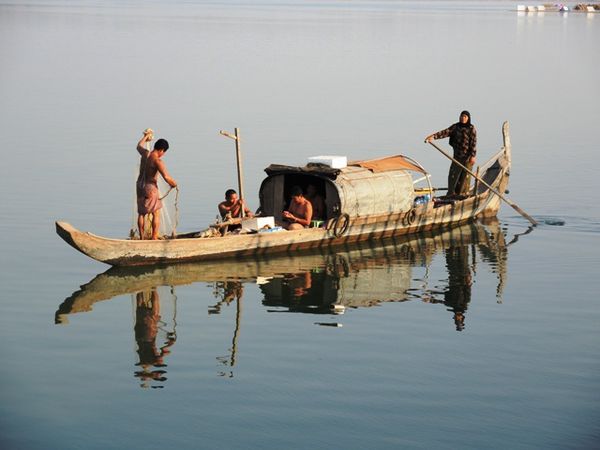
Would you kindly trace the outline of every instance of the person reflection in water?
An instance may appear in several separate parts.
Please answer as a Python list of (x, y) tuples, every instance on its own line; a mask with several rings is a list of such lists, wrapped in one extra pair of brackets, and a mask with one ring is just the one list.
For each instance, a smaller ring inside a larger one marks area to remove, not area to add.
[(307, 271), (301, 274), (297, 274), (294, 278), (290, 280), (290, 285), (293, 290), (293, 295), (296, 300), (300, 303), (302, 297), (308, 294), (312, 286), (312, 281), (311, 272)]
[(230, 305), (231, 302), (242, 298), (244, 290), (243, 284), (238, 281), (224, 281), (215, 283), (215, 289), (214, 296), (221, 299), (213, 306), (209, 308), (208, 314), (220, 314), (222, 304)]
[[(156, 342), (159, 330), (159, 324), (161, 319), (160, 310), (160, 301), (158, 293), (154, 287), (149, 291), (144, 291), (136, 293), (136, 318), (134, 330), (139, 361), (135, 366), (139, 366), (143, 369), (135, 372), (135, 377), (142, 379), (142, 387), (149, 387), (149, 382), (153, 381), (164, 382), (167, 378), (165, 377), (166, 371), (160, 368), (167, 367), (163, 360), (164, 356), (170, 353), (170, 347), (174, 344), (175, 338), (173, 333), (168, 333), (164, 344), (159, 349)], [(151, 386), (155, 389), (163, 386)], [(155, 371), (151, 368), (159, 368)]]
[(448, 274), (448, 285), (444, 293), (444, 304), (449, 307), (449, 311), (453, 312), (453, 318), (457, 331), (462, 331), (465, 326), (465, 313), (471, 299), (472, 277), (471, 271), (469, 265), (469, 254), (468, 247), (464, 246), (454, 246), (449, 248), (445, 251), (446, 263)]

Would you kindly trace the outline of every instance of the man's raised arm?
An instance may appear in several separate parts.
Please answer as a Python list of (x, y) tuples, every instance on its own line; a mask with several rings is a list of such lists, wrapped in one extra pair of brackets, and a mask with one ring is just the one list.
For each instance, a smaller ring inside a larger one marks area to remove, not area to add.
[(146, 151), (148, 151), (146, 144), (152, 140), (153, 138), (153, 130), (149, 128), (145, 130), (144, 129), (144, 134), (142, 138), (140, 140), (137, 145), (137, 151), (141, 154), (139, 155), (144, 155)]

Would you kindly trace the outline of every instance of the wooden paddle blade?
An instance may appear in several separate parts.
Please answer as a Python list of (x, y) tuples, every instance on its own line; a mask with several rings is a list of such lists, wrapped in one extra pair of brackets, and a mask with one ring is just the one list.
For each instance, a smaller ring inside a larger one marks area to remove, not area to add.
[(533, 226), (537, 226), (538, 222), (529, 215), (518, 206), (512, 202), (510, 202), (506, 199), (504, 199), (507, 203), (521, 215), (529, 221)]

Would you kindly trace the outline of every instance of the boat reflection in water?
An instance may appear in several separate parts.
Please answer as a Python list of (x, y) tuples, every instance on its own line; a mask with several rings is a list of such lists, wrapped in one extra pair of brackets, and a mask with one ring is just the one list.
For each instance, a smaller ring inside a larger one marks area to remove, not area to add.
[[(258, 284), (263, 296), (262, 302), (269, 312), (291, 312), (329, 315), (326, 320), (333, 320), (349, 308), (370, 307), (385, 302), (399, 302), (414, 300), (446, 306), (458, 331), (465, 329), (465, 317), (471, 298), (471, 291), (478, 264), (486, 265), (497, 278), (496, 300), (501, 303), (506, 274), (507, 246), (517, 241), (518, 236), (506, 245), (505, 232), (495, 219), (484, 224), (476, 223), (398, 240), (383, 246), (360, 246), (330, 253), (296, 256), (289, 255), (275, 258), (173, 265), (161, 267), (112, 268), (97, 276), (65, 300), (57, 309), (55, 323), (67, 323), (69, 314), (91, 311), (94, 303), (127, 294), (134, 295), (135, 313), (134, 335), (136, 340), (139, 370), (134, 373), (147, 386), (150, 381), (162, 382), (166, 380), (165, 359), (176, 340), (176, 301), (174, 287), (198, 282), (211, 283), (217, 303), (209, 307), (209, 315), (219, 314), (223, 305), (236, 304), (236, 318), (231, 347), (226, 356), (216, 357), (221, 366), (218, 375), (233, 376), (241, 321), (244, 284)], [(430, 287), (429, 270), (435, 254), (444, 254), (447, 277)], [(317, 321), (318, 325), (340, 326), (338, 322)], [(417, 268), (425, 273), (423, 277), (413, 278), (413, 271)]]
[[(270, 307), (279, 307), (268, 311), (275, 312), (286, 311), (319, 314), (343, 314), (347, 308), (369, 307), (385, 302), (399, 302), (418, 299), (426, 303), (446, 305), (452, 316), (457, 332), (465, 328), (465, 316), (471, 297), (471, 291), (478, 258), (497, 275), (497, 301), (501, 303), (506, 274), (506, 249), (505, 236), (495, 219), (484, 224), (473, 224), (428, 235), (389, 247), (365, 249), (323, 256), (322, 264), (316, 264), (310, 269), (305, 265), (304, 270), (285, 273), (259, 286), (264, 296), (263, 304)], [(440, 252), (444, 254), (447, 277), (442, 284), (430, 287), (427, 273), (434, 255)], [(414, 267), (424, 267), (426, 272), (424, 279), (413, 280)], [(318, 322), (319, 325), (336, 325), (336, 323)]]

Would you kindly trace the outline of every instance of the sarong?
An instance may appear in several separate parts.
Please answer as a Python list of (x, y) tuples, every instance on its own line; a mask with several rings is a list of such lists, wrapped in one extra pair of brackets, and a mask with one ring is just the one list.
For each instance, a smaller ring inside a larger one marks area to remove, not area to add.
[(137, 202), (138, 214), (143, 215), (153, 213), (162, 208), (162, 202), (160, 199), (159, 192), (157, 184), (149, 182), (143, 183), (138, 182), (136, 185)]

